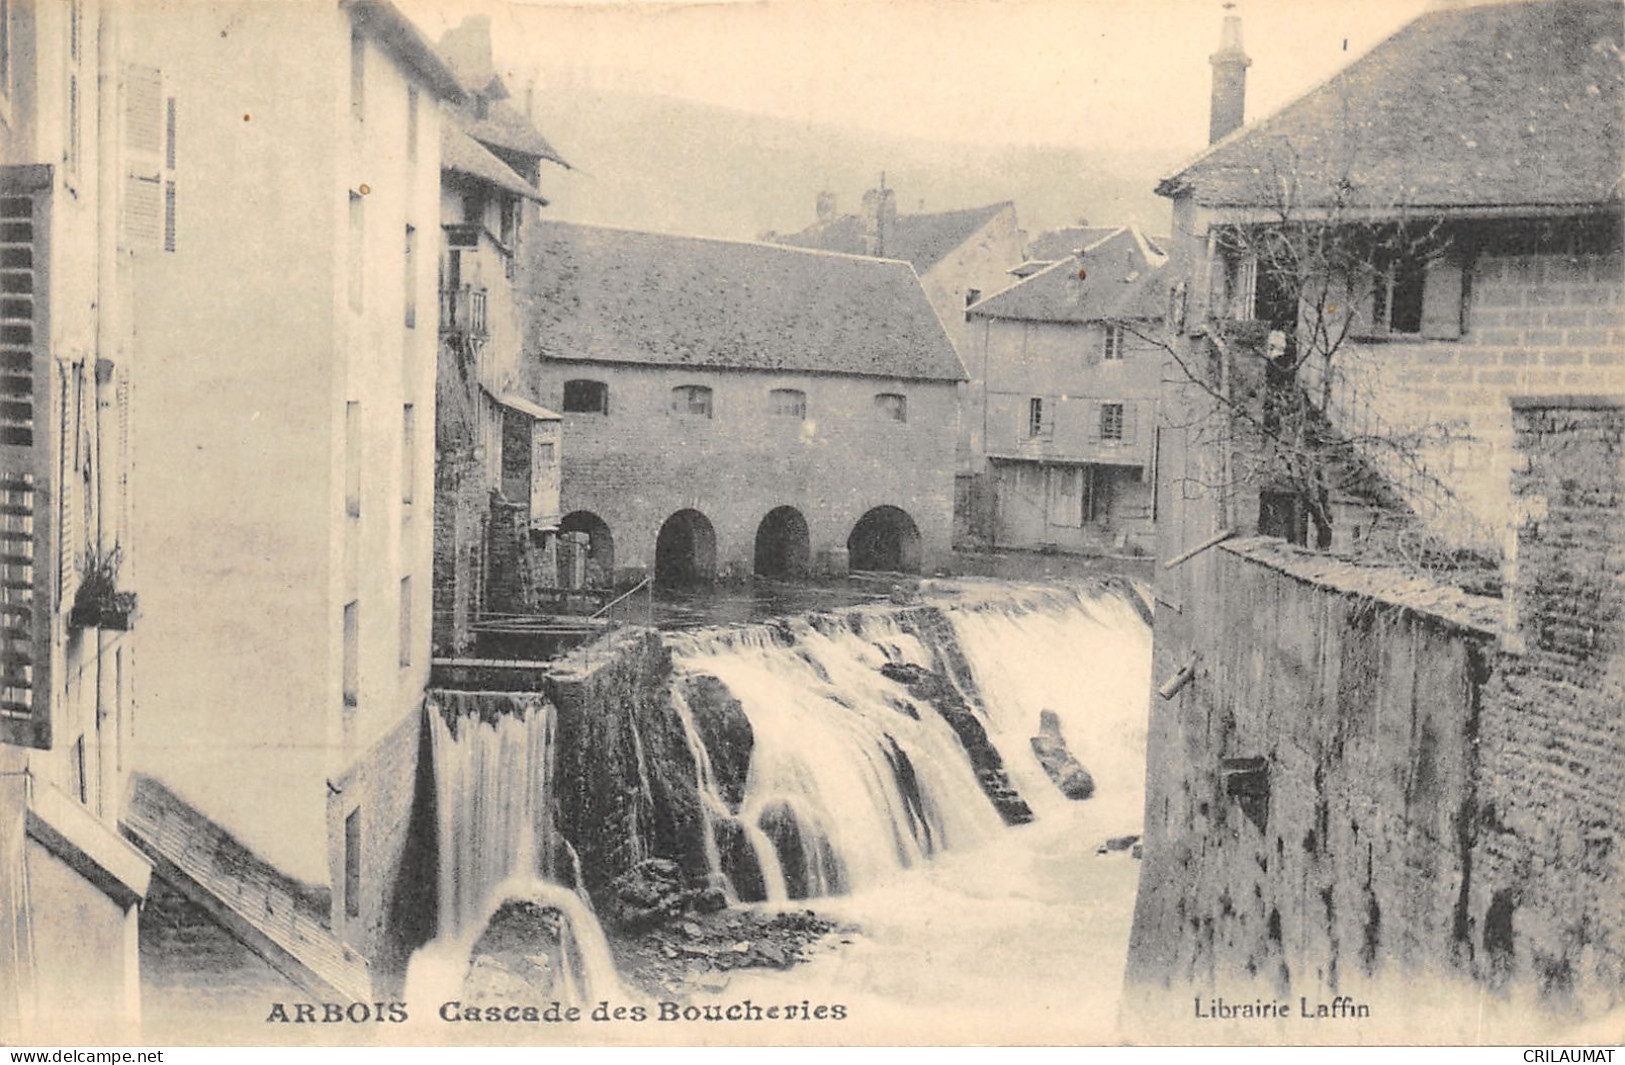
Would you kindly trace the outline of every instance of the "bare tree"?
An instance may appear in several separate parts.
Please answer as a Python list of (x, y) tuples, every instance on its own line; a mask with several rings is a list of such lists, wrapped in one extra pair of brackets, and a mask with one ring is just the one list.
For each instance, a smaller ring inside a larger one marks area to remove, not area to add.
[[(1210, 236), (1214, 270), (1204, 323), (1183, 323), (1186, 292), (1176, 287), (1164, 335), (1143, 337), (1167, 353), (1178, 382), (1192, 387), (1199, 401), (1187, 405), (1182, 417), (1191, 445), (1210, 452), (1203, 484), (1237, 507), (1259, 500), (1259, 528), (1312, 546), (1331, 547), (1335, 522), (1360, 512), (1365, 518), (1342, 546), (1384, 554), (1429, 571), (1485, 568), (1485, 561), (1452, 549), (1427, 531), (1417, 511), (1429, 508), (1468, 523), (1451, 489), (1424, 460), (1465, 435), (1448, 424), (1400, 427), (1382, 418), (1367, 338), (1420, 334), (1424, 315), (1424, 278), (1460, 267), (1456, 235), (1437, 218), (1414, 214), (1399, 200), (1372, 207), (1372, 190), (1358, 187), (1345, 164), (1327, 181), (1324, 154), (1308, 165), (1286, 141), (1256, 173), (1249, 207)], [(1488, 543), (1484, 530), (1474, 529), (1470, 538)], [(1459, 287), (1453, 313), (1460, 315)]]

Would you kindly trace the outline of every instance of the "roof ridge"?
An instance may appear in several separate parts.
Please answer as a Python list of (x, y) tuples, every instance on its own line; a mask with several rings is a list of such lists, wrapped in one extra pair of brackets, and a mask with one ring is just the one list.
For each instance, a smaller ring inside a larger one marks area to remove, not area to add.
[(779, 252), (852, 260), (875, 264), (906, 266), (912, 273), (914, 267), (906, 260), (853, 254), (767, 241), (700, 234), (690, 234), (603, 223), (582, 222), (556, 218), (545, 218), (531, 224), (536, 225), (590, 229), (679, 240), (684, 240), (770, 249)]

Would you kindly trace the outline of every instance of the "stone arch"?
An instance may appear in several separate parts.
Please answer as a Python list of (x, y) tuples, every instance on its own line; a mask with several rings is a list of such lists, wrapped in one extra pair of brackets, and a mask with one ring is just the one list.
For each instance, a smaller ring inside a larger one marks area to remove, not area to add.
[(615, 551), (613, 534), (608, 524), (594, 512), (578, 510), (565, 515), (559, 526), (561, 549), (559, 553), (560, 587), (579, 587), (612, 588), (615, 578)]
[(904, 511), (894, 506), (884, 505), (867, 511), (855, 525), (847, 541), (849, 568), (853, 570), (874, 570), (919, 573), (922, 563), (921, 537), (916, 522)]
[(657, 536), (655, 551), (655, 581), (662, 586), (690, 586), (707, 582), (715, 578), (717, 553), (715, 528), (703, 513), (693, 509), (684, 509), (674, 513), (663, 523)]
[(811, 554), (809, 526), (803, 514), (796, 507), (785, 505), (771, 510), (760, 522), (755, 536), (753, 573), (759, 577), (800, 579), (807, 575), (810, 567)]

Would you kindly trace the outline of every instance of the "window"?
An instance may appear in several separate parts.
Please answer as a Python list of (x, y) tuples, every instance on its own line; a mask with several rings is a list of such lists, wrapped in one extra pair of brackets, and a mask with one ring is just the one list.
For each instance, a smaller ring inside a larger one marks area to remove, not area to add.
[(342, 703), (345, 708), (354, 709), (359, 704), (359, 601), (351, 601), (343, 607), (342, 688)]
[(416, 228), (408, 223), (405, 227), (404, 258), (404, 323), (406, 328), (415, 328), (417, 287), (415, 273)]
[(345, 503), (347, 516), (359, 519), (361, 511), (361, 404), (357, 401), (346, 402), (344, 433), (345, 437)]
[(1376, 331), (1400, 334), (1419, 334), (1422, 329), (1422, 322), (1425, 270), (1422, 262), (1412, 257), (1390, 257), (1378, 262), (1373, 288), (1372, 321)]
[(708, 419), (712, 417), (712, 391), (709, 387), (696, 385), (684, 385), (673, 388), (671, 394), (670, 409), (674, 414), (691, 415)]
[(1027, 436), (1033, 438), (1052, 436), (1053, 424), (1052, 416), (1046, 416), (1045, 400), (1041, 397), (1032, 397), (1029, 401), (1028, 409)]
[(403, 409), (402, 436), (402, 463), (401, 468), (402, 486), (402, 503), (409, 506), (413, 503), (416, 473), (415, 413), (413, 404), (404, 404)]
[(804, 419), (806, 415), (806, 394), (801, 389), (772, 389), (769, 394), (771, 413), (776, 416), (783, 416)]
[(564, 382), (562, 405), (564, 413), (590, 413), (608, 415), (608, 384), (593, 380), (575, 379)]
[(349, 192), (348, 211), (348, 297), (351, 310), (358, 312), (362, 309), (364, 268), (363, 260), (365, 227), (364, 198), (357, 190)]
[(351, 36), (350, 59), (350, 107), (352, 118), (356, 123), (364, 122), (365, 115), (365, 39), (359, 29), (354, 29)]
[(882, 393), (874, 395), (873, 402), (875, 411), (884, 419), (899, 422), (907, 422), (907, 400), (905, 395), (890, 393)]
[(1108, 362), (1119, 361), (1123, 360), (1123, 328), (1119, 325), (1107, 325), (1104, 330), (1102, 360)]
[(547, 442), (536, 444), (536, 463), (538, 468), (542, 470), (551, 470), (555, 463), (555, 444)]
[(1124, 407), (1123, 403), (1103, 403), (1100, 407), (1100, 416), (1099, 420), (1100, 438), (1104, 441), (1124, 441), (1124, 430), (1125, 426)]
[(347, 918), (358, 918), (360, 914), (361, 844), (361, 811), (358, 807), (347, 815), (344, 824), (344, 907)]
[(419, 91), (416, 85), (408, 86), (407, 103), (407, 158), (409, 162), (415, 163), (418, 158), (419, 120), (418, 114), (419, 106)]
[(402, 668), (411, 666), (412, 661), (413, 617), (414, 607), (412, 581), (411, 576), (401, 578), (400, 584), (399, 613), (399, 664)]

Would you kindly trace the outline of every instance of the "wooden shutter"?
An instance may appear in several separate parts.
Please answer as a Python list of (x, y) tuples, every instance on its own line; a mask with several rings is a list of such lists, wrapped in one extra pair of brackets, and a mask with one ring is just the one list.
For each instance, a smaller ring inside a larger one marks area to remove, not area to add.
[(156, 249), (162, 246), (165, 215), (165, 185), (166, 115), (161, 73), (155, 68), (127, 65), (124, 74), (124, 109), (123, 138), (125, 170), (122, 211), (123, 237), (127, 247)]
[(1462, 334), (1463, 302), (1463, 266), (1458, 256), (1448, 255), (1430, 261), (1425, 265), (1421, 329), (1423, 337), (1434, 339), (1458, 339)]
[(50, 412), (53, 407), (51, 359), (49, 349), (49, 252), (51, 172), (48, 167), (17, 167), (0, 172), (0, 742), (44, 749), (51, 747), (51, 678), (55, 575)]

